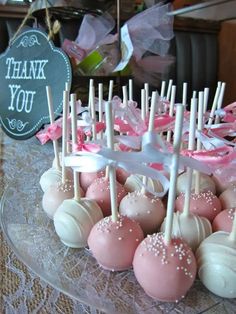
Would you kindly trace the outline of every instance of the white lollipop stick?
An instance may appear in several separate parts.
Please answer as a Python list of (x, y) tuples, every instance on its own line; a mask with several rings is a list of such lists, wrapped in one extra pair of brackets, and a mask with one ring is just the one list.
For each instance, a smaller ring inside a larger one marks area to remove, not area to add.
[(110, 80), (109, 84), (109, 88), (108, 101), (112, 101), (113, 94), (113, 90), (114, 82), (113, 80)]
[[(76, 94), (72, 94), (71, 97), (71, 103), (70, 101), (71, 109), (71, 119), (72, 137), (72, 151), (75, 151), (74, 147), (77, 143), (77, 121), (76, 102)], [(81, 198), (79, 180), (79, 174), (77, 171), (73, 171), (74, 185), (74, 199), (79, 202)]]
[[(196, 123), (197, 105), (197, 101), (196, 97), (191, 99), (190, 118), (189, 138), (188, 147), (189, 150), (194, 150), (195, 148), (195, 137)], [(191, 194), (192, 178), (193, 171), (192, 168), (188, 168), (187, 171), (187, 189), (186, 189), (184, 202), (183, 215), (188, 216), (189, 214), (190, 198)]]
[(141, 116), (143, 121), (145, 121), (146, 115), (146, 105), (145, 107), (146, 101), (146, 93), (145, 89), (141, 89)]
[[(52, 95), (50, 86), (46, 86), (46, 90), (47, 98), (49, 113), (50, 120), (50, 124), (53, 124), (54, 122), (54, 113), (53, 106)], [(58, 142), (57, 140), (53, 140), (53, 146), (55, 159), (56, 169), (59, 170), (61, 169), (60, 165), (59, 152), (58, 146)]]
[[(171, 96), (170, 105), (169, 112), (169, 116), (172, 117), (174, 116), (174, 108), (176, 93), (176, 87), (174, 84), (171, 89)], [(171, 141), (171, 137), (172, 131), (169, 130), (167, 133), (167, 142), (170, 142)]]
[(123, 103), (125, 106), (125, 108), (128, 104), (128, 96), (127, 87), (126, 86), (122, 86), (123, 98)]
[(164, 81), (162, 81), (161, 88), (160, 97), (163, 98), (164, 98), (165, 92), (166, 82)]
[(146, 98), (145, 102), (146, 110), (146, 115), (148, 115), (149, 111), (149, 85), (150, 84), (146, 83), (145, 82), (144, 87), (146, 93), (146, 97), (145, 100)]
[(192, 98), (196, 98), (197, 94), (197, 91), (193, 91)]
[[(197, 128), (200, 133), (203, 129), (203, 119), (204, 101), (204, 92), (199, 92), (198, 107), (198, 126)], [(201, 176), (199, 171), (195, 171), (195, 194), (199, 194), (200, 192), (200, 178)], [(200, 151), (201, 149), (201, 142), (198, 138), (197, 140), (197, 151)]]
[[(70, 142), (69, 144), (70, 138), (70, 129), (71, 128), (67, 127), (67, 133), (66, 137), (67, 147), (67, 153), (68, 155), (71, 151)], [(66, 82), (65, 85), (65, 89), (68, 93), (69, 96), (70, 90), (70, 86), (68, 82)], [(69, 110), (69, 105), (68, 108), (67, 116), (68, 118), (70, 113)]]
[(205, 87), (204, 90), (204, 115), (206, 113), (208, 105), (209, 93), (209, 88)]
[[(110, 165), (109, 170), (109, 177), (110, 189), (111, 205), (112, 221), (114, 222), (118, 220), (118, 214), (117, 197), (116, 176), (116, 172), (114, 167)], [(110, 149), (114, 150), (114, 140), (113, 121), (112, 106), (111, 102), (108, 101), (105, 106), (106, 119), (107, 137), (107, 145)]]
[[(99, 122), (103, 122), (103, 84), (101, 83), (99, 83), (98, 88), (98, 98), (99, 114)], [(100, 135), (100, 139), (104, 138), (103, 137), (103, 133), (101, 130)]]
[(182, 103), (186, 109), (187, 101), (187, 88), (188, 86), (186, 82), (183, 83), (182, 99)]
[(220, 84), (219, 86), (219, 81), (218, 84), (214, 98), (213, 103), (211, 110), (210, 115), (208, 122), (208, 125), (211, 125), (213, 123), (215, 110), (216, 110), (219, 96), (221, 88)]
[(68, 112), (69, 100), (69, 95), (68, 91), (64, 91), (63, 94), (63, 115), (62, 134), (62, 183), (65, 184), (66, 180), (66, 169), (64, 160), (67, 153), (67, 125), (68, 115), (67, 117)]
[(170, 78), (168, 85), (166, 99), (168, 102), (170, 99), (171, 93), (171, 89), (173, 84), (173, 80), (171, 79)]
[(133, 99), (133, 80), (131, 79), (129, 79), (129, 100), (132, 101)]
[[(217, 104), (217, 110), (221, 109), (223, 102), (224, 95), (225, 91), (226, 84), (224, 81), (221, 85), (220, 92)], [(215, 119), (215, 124), (218, 124), (220, 121), (220, 116), (217, 115)]]
[[(154, 125), (155, 115), (157, 103), (157, 91), (153, 91), (152, 93), (151, 104), (150, 115), (149, 120), (148, 131), (150, 132), (154, 130)], [(143, 177), (142, 183), (145, 185), (147, 185), (147, 178), (148, 177), (144, 176)], [(144, 194), (145, 192), (145, 187), (143, 186), (141, 190), (141, 193)]]
[(235, 210), (233, 222), (233, 224), (231, 232), (229, 236), (229, 240), (235, 243), (236, 245), (236, 208)]
[(176, 118), (174, 136), (173, 149), (173, 153), (171, 166), (170, 181), (170, 185), (168, 197), (167, 208), (166, 223), (165, 228), (164, 241), (166, 245), (170, 244), (172, 232), (173, 216), (175, 204), (176, 192), (176, 184), (178, 175), (179, 163), (179, 155), (182, 135), (183, 121), (183, 116), (184, 108), (182, 104), (178, 104), (180, 105), (176, 105)]
[(96, 124), (96, 119), (95, 102), (95, 87), (93, 86), (92, 85), (90, 93), (91, 92), (90, 98), (91, 102), (91, 110), (92, 126), (92, 130), (93, 140), (96, 140), (97, 139)]
[(156, 110), (157, 102), (157, 91), (153, 91), (152, 94), (151, 103), (151, 107), (149, 121), (148, 130), (149, 132), (154, 130), (154, 123)]

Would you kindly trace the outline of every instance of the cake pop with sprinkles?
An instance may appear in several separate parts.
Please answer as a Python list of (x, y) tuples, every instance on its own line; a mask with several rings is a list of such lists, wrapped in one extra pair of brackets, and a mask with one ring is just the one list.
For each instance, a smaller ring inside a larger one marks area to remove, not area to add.
[[(161, 224), (165, 216), (166, 212), (162, 201), (158, 198), (146, 193), (145, 185), (148, 178), (144, 176), (143, 181), (144, 185), (141, 190), (133, 191), (135, 192), (130, 193), (122, 199), (120, 205), (119, 210), (120, 214), (127, 216), (137, 221), (140, 225), (145, 234), (151, 234), (158, 231)], [(148, 131), (152, 132), (154, 124), (155, 112), (157, 101), (157, 92), (153, 92), (152, 95), (151, 108)]]
[(167, 218), (166, 222), (165, 233), (159, 233), (151, 235), (143, 240), (136, 250), (133, 262), (134, 274), (140, 284), (149, 296), (160, 301), (177, 302), (183, 298), (194, 282), (197, 270), (195, 257), (192, 251), (185, 241), (179, 238), (172, 237), (172, 227), (174, 207), (179, 160), (179, 153), (182, 133), (183, 111), (183, 105), (176, 105), (176, 119), (174, 135), (174, 150), (172, 160), (170, 179), (170, 184), (167, 207)]
[[(118, 209), (116, 191), (117, 186), (115, 176), (115, 168), (110, 165), (109, 172), (111, 206), (111, 211), (112, 215), (101, 220), (91, 230), (88, 240), (89, 247), (93, 255), (97, 261), (104, 269), (113, 270), (124, 270), (132, 267), (132, 262), (135, 251), (140, 242), (143, 240), (143, 231), (137, 222), (127, 217), (118, 214)], [(113, 121), (111, 103), (107, 101), (106, 108), (106, 118), (107, 134), (108, 148), (114, 149)]]
[[(62, 172), (59, 154), (58, 146), (58, 142), (57, 140), (53, 140), (54, 157), (54, 161), (53, 166), (43, 173), (40, 179), (39, 183), (44, 193), (51, 185), (52, 185), (60, 183), (62, 179)], [(54, 122), (54, 116), (53, 105), (51, 89), (48, 85), (46, 88), (47, 99), (50, 121), (51, 124), (55, 123)], [(67, 174), (66, 174), (69, 179), (72, 181), (73, 177), (70, 170), (66, 169)]]
[(214, 233), (215, 232), (220, 231), (231, 232), (233, 223), (234, 214), (236, 209), (234, 208), (230, 208), (232, 209), (226, 209), (221, 211), (215, 218), (212, 223), (212, 228)]
[[(194, 180), (195, 187), (195, 191), (191, 193), (190, 198), (189, 209), (191, 213), (207, 218), (211, 222), (222, 209), (221, 203), (218, 197), (211, 192), (210, 190), (206, 191), (200, 191), (200, 182), (202, 174), (197, 171), (194, 171), (195, 175)], [(202, 131), (203, 125), (203, 95), (201, 91), (199, 94), (198, 118), (198, 131)], [(183, 211), (185, 195), (186, 194), (182, 193), (177, 197), (175, 206), (177, 211)], [(201, 143), (199, 139), (197, 141), (197, 151), (201, 150)]]
[[(74, 189), (73, 185), (73, 181), (69, 180), (67, 177), (66, 169), (65, 165), (64, 160), (66, 154), (67, 144), (66, 140), (67, 128), (67, 114), (69, 102), (69, 95), (68, 91), (64, 91), (63, 96), (63, 123), (62, 146), (62, 180), (55, 185), (51, 185), (45, 192), (43, 196), (42, 205), (43, 209), (49, 217), (49, 218), (53, 219), (55, 213), (57, 209), (65, 199), (69, 199), (73, 197)], [(80, 193), (83, 195), (83, 191), (81, 189)]]
[[(212, 233), (212, 229), (211, 224), (207, 218), (199, 216), (190, 212), (190, 207), (189, 209), (191, 194), (191, 188), (192, 174), (193, 170), (190, 168), (187, 169), (188, 179), (186, 189), (184, 196), (184, 202), (183, 211), (181, 212), (178, 211), (173, 214), (173, 220), (172, 233), (174, 236), (183, 238), (191, 248), (194, 252), (203, 240)], [(189, 135), (188, 150), (195, 150), (195, 134), (196, 120), (197, 98), (191, 100), (190, 121)], [(165, 220), (161, 227), (161, 231), (165, 231)], [(202, 99), (203, 94), (201, 91), (199, 99)]]

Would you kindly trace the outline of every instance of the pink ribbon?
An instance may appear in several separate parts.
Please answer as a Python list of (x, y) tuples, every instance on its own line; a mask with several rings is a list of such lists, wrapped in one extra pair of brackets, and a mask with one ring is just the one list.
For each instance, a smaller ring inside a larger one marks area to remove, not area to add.
[(191, 157), (198, 160), (202, 162), (204, 162), (211, 166), (220, 166), (218, 165), (224, 166), (232, 162), (236, 156), (236, 151), (233, 147), (223, 146), (213, 150), (207, 151), (198, 151), (182, 150), (181, 154), (188, 157)]

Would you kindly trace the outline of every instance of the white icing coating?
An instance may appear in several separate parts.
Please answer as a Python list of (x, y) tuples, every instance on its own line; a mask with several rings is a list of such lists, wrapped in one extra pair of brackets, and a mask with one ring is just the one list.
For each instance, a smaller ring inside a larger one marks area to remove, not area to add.
[(219, 232), (214, 233), (204, 240), (201, 244), (196, 252), (196, 255), (198, 267), (198, 274), (200, 279), (205, 286), (212, 292), (217, 295), (221, 297), (228, 298), (236, 298), (236, 243), (229, 240), (229, 233), (221, 231), (217, 231)]
[[(39, 183), (44, 193), (50, 186), (51, 186), (56, 184), (62, 181), (62, 173), (61, 169), (59, 170), (53, 167), (51, 168), (50, 168), (41, 175)], [(73, 174), (71, 170), (72, 169), (66, 168), (66, 177), (70, 180), (72, 181), (73, 179)]]
[[(142, 188), (141, 181), (142, 183), (143, 176), (141, 175), (130, 175), (127, 179), (124, 186), (127, 191), (129, 192), (140, 191)], [(147, 183), (148, 188), (152, 191), (157, 192), (162, 192), (163, 190), (163, 188), (160, 182), (152, 179), (153, 178), (148, 178)]]
[[(214, 180), (209, 176), (205, 174), (201, 173), (200, 180), (200, 192), (209, 190), (214, 194), (216, 194), (216, 189)], [(178, 176), (177, 180), (176, 191), (177, 195), (179, 195), (181, 193), (185, 193), (187, 188), (187, 173), (185, 172)], [(193, 193), (195, 186), (195, 172), (193, 172), (193, 176), (191, 190)]]
[(56, 232), (62, 242), (66, 245), (73, 248), (79, 248), (87, 246), (87, 240), (90, 232), (92, 228), (97, 222), (103, 218), (102, 212), (100, 208), (95, 201), (90, 200), (86, 198), (81, 198), (80, 203), (73, 199), (68, 199), (64, 201), (58, 208), (54, 216), (54, 224)]
[(58, 169), (51, 167), (53, 168), (50, 168), (46, 171), (44, 172), (40, 178), (40, 179), (39, 183), (41, 187), (44, 192), (52, 185), (57, 184), (55, 183), (61, 182), (62, 178), (62, 174), (61, 170), (56, 170)]
[[(207, 218), (202, 217), (190, 213), (189, 215), (185, 215), (179, 212), (175, 212), (173, 215), (172, 236), (176, 237), (180, 237), (184, 239), (188, 244), (194, 252), (197, 248), (198, 248), (201, 242), (212, 233), (212, 229), (211, 224)], [(163, 231), (164, 233), (165, 227), (165, 219), (161, 227), (161, 231)]]
[(137, 221), (140, 225), (142, 229), (145, 234), (151, 234), (158, 231), (161, 224), (162, 223), (166, 213), (163, 203), (160, 199), (152, 196), (146, 195), (139, 191), (134, 192), (130, 193), (124, 197), (121, 201), (119, 209), (120, 214), (128, 217)]

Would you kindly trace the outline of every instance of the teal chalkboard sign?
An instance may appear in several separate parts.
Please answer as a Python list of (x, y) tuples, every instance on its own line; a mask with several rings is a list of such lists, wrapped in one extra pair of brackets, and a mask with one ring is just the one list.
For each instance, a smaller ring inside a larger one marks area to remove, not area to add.
[(59, 116), (62, 110), (63, 91), (65, 88), (66, 81), (71, 87), (72, 74), (70, 62), (66, 54), (60, 49), (56, 48), (52, 42), (48, 40), (47, 35), (39, 30), (32, 29), (23, 33), (15, 39), (11, 46), (0, 57), (0, 124), (6, 134), (15, 139), (26, 139), (32, 137), (45, 123), (49, 123), (49, 117), (46, 94), (46, 86), (51, 85), (54, 108), (55, 117)]

